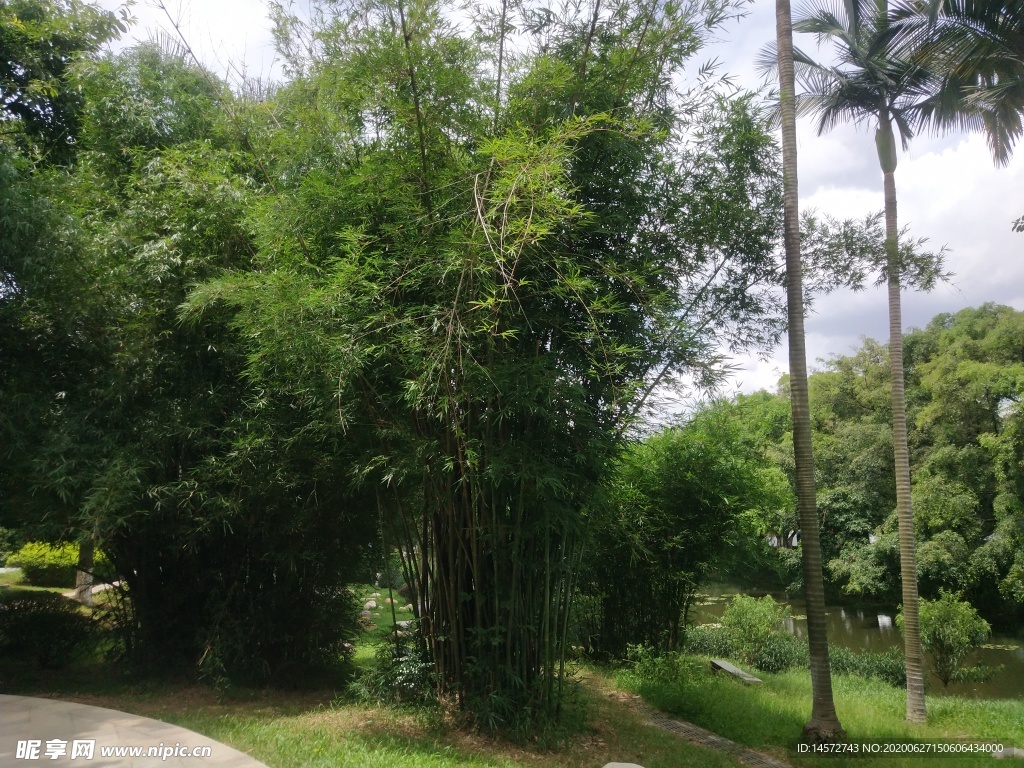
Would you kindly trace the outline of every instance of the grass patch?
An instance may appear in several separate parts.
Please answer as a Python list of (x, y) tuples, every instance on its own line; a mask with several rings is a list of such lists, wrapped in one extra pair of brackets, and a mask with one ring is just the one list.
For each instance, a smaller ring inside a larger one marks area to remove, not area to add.
[(67, 587), (41, 587), (31, 586), (23, 582), (23, 575), (20, 569), (14, 571), (4, 572), (0, 573), (0, 589), (6, 594), (10, 594), (18, 592), (36, 593), (39, 592), (51, 592), (61, 594), (70, 591)]
[[(133, 678), (94, 657), (58, 672), (38, 669), (15, 660), (0, 659), (0, 693), (49, 696), (151, 717), (191, 729), (251, 755), (271, 768), (593, 768), (612, 761), (637, 763), (649, 768), (741, 768), (735, 759), (687, 742), (648, 723), (633, 696), (622, 694), (603, 677), (583, 671), (577, 706), (569, 720), (574, 729), (545, 734), (545, 740), (512, 742), (461, 727), (438, 707), (411, 708), (374, 706), (356, 702), (339, 690), (299, 691), (257, 690), (234, 687), (221, 691), (176, 679)], [(388, 591), (366, 585), (355, 587), (361, 608), (376, 591), (378, 607), (370, 610), (370, 622), (376, 626), (364, 633), (356, 644), (355, 657), (358, 664), (373, 660), (374, 644), (394, 630), (390, 606), (382, 602)], [(395, 619), (402, 622), (414, 617), (397, 604)]]
[[(929, 760), (920, 758), (877, 759), (873, 758), (810, 758), (797, 755), (796, 748), (803, 726), (810, 717), (811, 691), (809, 673), (805, 670), (792, 670), (778, 674), (758, 673), (764, 684), (748, 687), (736, 680), (711, 672), (708, 657), (681, 656), (622, 671), (615, 677), (618, 684), (641, 695), (654, 706), (702, 726), (732, 740), (765, 751), (800, 766), (847, 766), (920, 766)], [(949, 696), (927, 698), (928, 723), (919, 727), (905, 722), (906, 692), (877, 681), (844, 675), (833, 675), (833, 687), (838, 714), (851, 742), (913, 740), (923, 742), (951, 739), (993, 740), (1024, 747), (1024, 701), (967, 699)], [(953, 766), (999, 765), (986, 757), (974, 757), (965, 759), (943, 759), (940, 765)]]
[(57, 695), (63, 699), (125, 711), (169, 722), (194, 730), (249, 754), (272, 768), (591, 768), (613, 761), (638, 763), (648, 768), (740, 768), (738, 761), (684, 741), (649, 724), (625, 696), (600, 680), (588, 680), (582, 693), (588, 716), (586, 724), (552, 748), (514, 743), (453, 727), (439, 710), (372, 707), (341, 700), (332, 691), (302, 692), (234, 690), (229, 698), (219, 697), (209, 688), (176, 682), (134, 682), (103, 676), (98, 666), (88, 675), (84, 666), (62, 677), (37, 673), (30, 684), (4, 693)]

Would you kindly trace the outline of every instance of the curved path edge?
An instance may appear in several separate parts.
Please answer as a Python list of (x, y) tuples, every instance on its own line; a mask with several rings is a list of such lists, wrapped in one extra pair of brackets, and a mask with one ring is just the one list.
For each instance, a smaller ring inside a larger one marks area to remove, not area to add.
[[(105, 708), (53, 699), (0, 694), (0, 767), (43, 765), (64, 768), (151, 768), (156, 765), (168, 768), (268, 768), (263, 764), (246, 754), (194, 731), (157, 720)], [(103, 748), (128, 748), (141, 748), (141, 755), (103, 756)], [(191, 756), (194, 748), (209, 748), (207, 756)], [(92, 741), (92, 760), (83, 756)], [(159, 749), (159, 756), (148, 755), (150, 748)], [(86, 744), (77, 748), (78, 754), (74, 754), (76, 741)], [(49, 748), (50, 754), (64, 752), (52, 760), (47, 752)], [(33, 748), (38, 750), (37, 757), (29, 757)]]

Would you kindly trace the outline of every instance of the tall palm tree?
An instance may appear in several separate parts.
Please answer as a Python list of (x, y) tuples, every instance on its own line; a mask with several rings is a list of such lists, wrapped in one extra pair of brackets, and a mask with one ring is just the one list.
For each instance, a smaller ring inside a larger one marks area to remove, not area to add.
[(793, 25), (797, 31), (816, 35), (819, 42), (831, 42), (838, 61), (833, 65), (820, 64), (799, 50), (794, 51), (796, 75), (804, 90), (797, 98), (797, 113), (818, 115), (818, 134), (846, 121), (874, 123), (877, 154), (883, 176), (885, 209), (893, 435), (900, 550), (907, 680), (907, 721), (923, 723), (926, 717), (923, 678), (923, 657), (920, 638), (917, 579), (905, 403), (896, 188), (894, 174), (897, 164), (896, 131), (905, 149), (913, 134), (912, 125), (920, 120), (920, 106), (934, 91), (934, 78), (912, 58), (900, 55), (894, 40), (897, 32), (890, 23), (886, 0), (845, 0), (832, 6), (812, 9)]
[(808, 623), (812, 686), (812, 712), (803, 734), (805, 740), (814, 743), (829, 743), (842, 740), (845, 736), (836, 712), (833, 697), (825, 615), (825, 603), (814, 476), (806, 360), (797, 181), (796, 111), (791, 12), (789, 0), (776, 0), (777, 44), (777, 62), (780, 84), (780, 105), (783, 146), (784, 206), (784, 233), (786, 261), (791, 402), (796, 470), (798, 515), (802, 536), (802, 559)]

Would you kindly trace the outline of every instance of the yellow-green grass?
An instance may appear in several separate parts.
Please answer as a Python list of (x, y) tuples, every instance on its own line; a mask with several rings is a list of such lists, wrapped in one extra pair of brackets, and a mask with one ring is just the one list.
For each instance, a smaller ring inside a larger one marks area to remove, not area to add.
[[(39, 670), (24, 664), (0, 663), (0, 693), (52, 696), (139, 714), (182, 725), (248, 753), (272, 768), (384, 768), (595, 768), (614, 761), (639, 763), (647, 768), (738, 768), (741, 764), (727, 756), (687, 742), (648, 723), (635, 706), (635, 697), (621, 694), (601, 678), (587, 673), (573, 709), (573, 728), (535, 745), (512, 742), (480, 734), (436, 707), (416, 709), (378, 707), (354, 701), (342, 690), (294, 691), (231, 689), (226, 693), (185, 682), (131, 680), (95, 658), (60, 671)], [(371, 663), (375, 644), (394, 630), (390, 606), (383, 603), (387, 590), (361, 584), (354, 589), (361, 606), (377, 591), (378, 608), (370, 611), (374, 629), (363, 633), (356, 645), (356, 663)], [(396, 596), (396, 620), (413, 619), (412, 613), (398, 610), (406, 603)]]
[(15, 591), (34, 592), (51, 592), (62, 593), (68, 591), (73, 588), (61, 587), (38, 587), (29, 585), (23, 581), (23, 575), (21, 570), (0, 573), (0, 590), (7, 594)]
[(648, 768), (740, 768), (740, 764), (730, 757), (684, 741), (647, 723), (628, 698), (603, 685), (586, 683), (580, 697), (586, 722), (553, 746), (542, 747), (499, 740), (455, 725), (435, 707), (418, 710), (367, 706), (342, 699), (331, 692), (234, 691), (228, 699), (220, 698), (210, 689), (192, 685), (113, 683), (79, 674), (61, 681), (36, 677), (34, 688), (16, 693), (57, 695), (61, 698), (149, 716), (189, 728), (250, 754), (271, 768), (596, 768), (612, 761), (637, 763)]
[[(674, 679), (643, 680), (626, 671), (618, 675), (618, 683), (638, 693), (655, 706), (740, 743), (771, 753), (799, 766), (827, 766), (831, 768), (881, 766), (921, 766), (939, 758), (806, 757), (797, 753), (797, 744), (811, 710), (811, 690), (808, 670), (797, 670), (775, 675), (758, 672), (762, 685), (746, 685), (730, 677), (711, 672), (708, 657), (686, 657)], [(931, 695), (927, 698), (928, 722), (923, 725), (907, 724), (905, 690), (852, 676), (838, 675), (832, 677), (838, 715), (851, 743), (882, 743), (912, 740), (923, 743), (936, 743), (950, 739), (978, 739), (1024, 747), (1024, 700), (990, 700)], [(1017, 761), (995, 763), (990, 757), (974, 756), (965, 759), (941, 758), (942, 767), (1022, 764)]]

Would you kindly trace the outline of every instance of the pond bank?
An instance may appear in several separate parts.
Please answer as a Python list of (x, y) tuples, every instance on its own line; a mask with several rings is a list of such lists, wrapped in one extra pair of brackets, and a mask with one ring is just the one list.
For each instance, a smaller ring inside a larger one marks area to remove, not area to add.
[[(933, 695), (955, 695), (982, 698), (1024, 698), (1024, 643), (1013, 638), (994, 635), (985, 646), (973, 652), (964, 663), (968, 666), (982, 665), (1004, 668), (985, 683), (951, 683), (946, 690), (933, 674), (929, 674), (929, 693)], [(895, 624), (896, 610), (870, 605), (827, 605), (826, 612), (829, 643), (856, 651), (884, 652), (895, 647), (902, 647), (902, 637)], [(738, 594), (765, 594), (742, 592), (729, 585), (711, 585), (702, 589), (690, 613), (691, 621), (697, 624), (717, 623), (734, 596)], [(793, 615), (787, 621), (787, 629), (795, 636), (806, 638), (806, 609), (803, 599), (772, 595), (777, 601), (790, 606)]]

